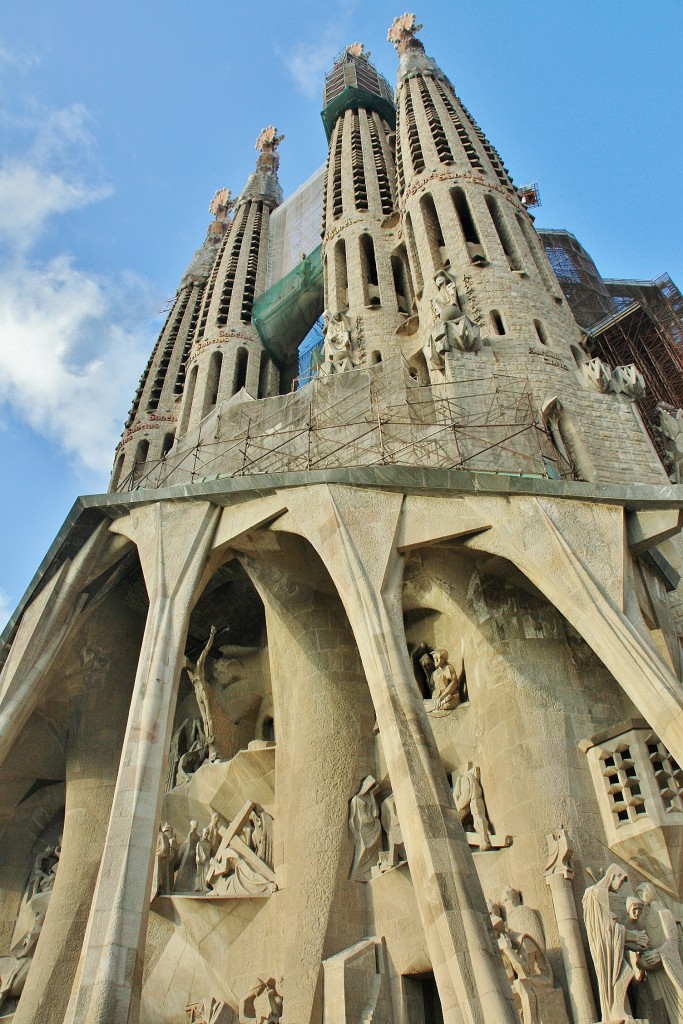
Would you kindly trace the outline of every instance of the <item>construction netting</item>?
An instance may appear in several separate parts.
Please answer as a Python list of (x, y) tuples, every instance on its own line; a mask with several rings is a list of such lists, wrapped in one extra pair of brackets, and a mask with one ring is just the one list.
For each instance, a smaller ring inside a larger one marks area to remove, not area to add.
[(323, 312), (323, 274), (321, 246), (318, 246), (308, 257), (303, 260), (279, 281), (255, 300), (252, 312), (252, 321), (268, 354), (278, 366), (288, 366), (297, 359), (298, 347)]
[(321, 237), (323, 196), (325, 167), (322, 166), (279, 206), (270, 214), (269, 223), (267, 268), (265, 285), (266, 291), (278, 282), (320, 245)]

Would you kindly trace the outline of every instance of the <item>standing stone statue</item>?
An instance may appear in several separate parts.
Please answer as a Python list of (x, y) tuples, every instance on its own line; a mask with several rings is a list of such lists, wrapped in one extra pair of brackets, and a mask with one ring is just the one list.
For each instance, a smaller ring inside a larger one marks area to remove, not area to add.
[(646, 929), (650, 947), (639, 956), (639, 962), (648, 971), (656, 975), (656, 985), (660, 989), (671, 1020), (680, 1020), (683, 1013), (683, 963), (679, 949), (679, 925), (674, 915), (665, 904), (658, 900), (655, 888), (651, 883), (647, 882), (636, 886), (636, 892), (647, 912)]
[(178, 850), (179, 865), (174, 884), (174, 891), (179, 893), (190, 892), (194, 889), (196, 874), (196, 850), (199, 839), (198, 824), (197, 820), (191, 820), (188, 835)]
[(211, 844), (211, 856), (215, 855), (220, 845), (221, 841), (220, 829), (221, 817), (217, 812), (214, 812), (211, 817), (210, 822), (208, 827)]
[(454, 781), (453, 792), (455, 804), (464, 825), (470, 816), (477, 837), (479, 849), (483, 851), (492, 849), (490, 830), (483, 793), (480, 781), (480, 769), (470, 762), (461, 770)]
[(627, 930), (615, 917), (610, 908), (609, 897), (611, 892), (617, 893), (627, 879), (627, 874), (617, 864), (611, 864), (602, 879), (586, 889), (583, 898), (583, 910), (589, 946), (597, 978), (603, 1024), (622, 1024), (633, 1020), (627, 1005), (627, 989), (635, 975), (633, 966), (625, 957)]
[(349, 879), (356, 881), (369, 881), (372, 866), (376, 861), (378, 852), (381, 847), (381, 838), (382, 834), (377, 797), (379, 787), (375, 779), (369, 775), (363, 781), (358, 792), (350, 801), (349, 826), (355, 845), (355, 851)]
[(252, 826), (251, 837), (251, 846), (262, 861), (272, 868), (273, 864), (273, 818), (264, 810), (259, 811), (255, 809), (250, 816), (250, 821)]
[(241, 999), (239, 1005), (239, 1024), (278, 1024), (282, 1016), (283, 998), (277, 990), (275, 979), (271, 978), (266, 981), (255, 978), (246, 994)]
[(195, 850), (195, 879), (194, 888), (195, 892), (206, 892), (209, 888), (206, 879), (208, 869), (212, 854), (212, 848), (211, 829), (210, 826), (203, 829), (201, 837), (198, 839)]
[(157, 864), (157, 891), (159, 895), (167, 895), (171, 893), (173, 888), (173, 881), (178, 850), (178, 846), (174, 831), (170, 824), (165, 823), (161, 828), (157, 838), (156, 854)]

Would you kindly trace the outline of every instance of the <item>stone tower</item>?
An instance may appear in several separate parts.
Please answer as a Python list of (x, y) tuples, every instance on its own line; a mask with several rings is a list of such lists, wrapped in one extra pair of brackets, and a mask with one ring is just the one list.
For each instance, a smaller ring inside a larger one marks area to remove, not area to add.
[(255, 145), (260, 154), (255, 171), (249, 178), (235, 206), (232, 222), (216, 256), (203, 294), (201, 307), (187, 362), (187, 380), (181, 405), (178, 431), (179, 437), (195, 427), (211, 412), (245, 387), (253, 397), (266, 397), (277, 392), (277, 377), (260, 343), (252, 322), (252, 309), (255, 297), (264, 289), (270, 212), (281, 203), (282, 193), (277, 174), (280, 159), (275, 150), (284, 137), (272, 125), (262, 131)]
[[(585, 1024), (630, 1021), (683, 1024), (683, 967), (676, 938), (683, 908), (683, 712), (679, 536), (683, 488), (669, 480), (634, 405), (644, 386), (637, 370), (591, 358), (502, 161), (417, 39), (415, 16), (406, 13), (389, 30), (400, 56), (396, 102), (359, 43), (345, 49), (326, 80), (323, 118), (328, 137), (322, 274), (294, 272), (264, 291), (269, 214), (280, 201), (274, 127), (260, 135), (258, 165), (229, 217), (229, 195), (217, 194), (209, 237), (190, 267), (144, 377), (116, 460), (111, 492), (79, 499), (2, 637), (0, 688), (0, 1010), (15, 1024)], [(291, 311), (327, 309), (324, 373), (287, 394), (260, 341), (255, 297), (291, 366)], [(683, 414), (670, 415), (673, 446)]]

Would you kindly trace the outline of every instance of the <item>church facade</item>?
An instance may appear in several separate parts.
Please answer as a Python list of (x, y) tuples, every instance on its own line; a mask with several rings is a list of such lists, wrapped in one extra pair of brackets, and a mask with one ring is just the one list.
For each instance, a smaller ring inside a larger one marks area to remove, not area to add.
[[(612, 1024), (625, 1021), (683, 1023), (683, 963), (679, 949), (683, 893), (683, 692), (681, 678), (679, 416), (669, 409), (666, 469), (637, 409), (646, 385), (635, 365), (612, 366), (592, 355), (555, 276), (526, 204), (499, 155), (421, 42), (414, 15), (405, 14), (388, 31), (399, 57), (396, 90), (378, 73), (359, 42), (344, 49), (325, 79), (323, 121), (329, 146), (322, 193), (322, 244), (268, 288), (281, 190), (277, 129), (260, 133), (256, 168), (236, 200), (224, 189), (214, 196), (207, 239), (193, 258), (145, 371), (117, 450), (108, 494), (79, 499), (5, 632), (0, 680), (0, 1019), (20, 1024)], [(308, 383), (296, 380), (298, 344), (323, 312), (321, 363)]]

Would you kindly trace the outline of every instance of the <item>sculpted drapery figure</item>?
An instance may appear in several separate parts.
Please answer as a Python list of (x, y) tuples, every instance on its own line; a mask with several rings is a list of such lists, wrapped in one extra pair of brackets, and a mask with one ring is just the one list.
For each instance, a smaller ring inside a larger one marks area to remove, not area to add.
[(159, 895), (167, 895), (172, 892), (175, 867), (178, 854), (178, 845), (173, 828), (166, 822), (161, 828), (157, 838), (156, 854), (157, 866), (157, 891)]
[(197, 842), (195, 850), (195, 879), (194, 890), (197, 892), (205, 892), (209, 889), (206, 879), (208, 869), (212, 853), (212, 849), (211, 830), (209, 826), (203, 829), (201, 837)]
[(449, 655), (447, 650), (443, 649), (431, 651), (431, 657), (435, 667), (432, 676), (434, 710), (451, 710), (460, 704), (460, 683), (464, 673), (464, 665), (460, 657), (459, 671), (448, 661)]
[(478, 350), (480, 342), (480, 329), (462, 309), (459, 301), (455, 277), (445, 268), (438, 271), (434, 278), (439, 293), (433, 304), (434, 313), (437, 318), (425, 348), (425, 354), (434, 368), (441, 369), (444, 365), (444, 353), (455, 350), (467, 352)]
[(475, 833), (479, 841), (479, 849), (483, 851), (492, 849), (490, 830), (483, 793), (480, 781), (480, 771), (478, 767), (469, 762), (455, 778), (453, 786), (453, 797), (463, 825), (471, 817)]
[(376, 861), (381, 846), (381, 838), (382, 834), (377, 796), (379, 785), (372, 776), (367, 776), (363, 781), (358, 792), (350, 801), (349, 820), (349, 828), (355, 844), (355, 852), (350, 874), (350, 878), (355, 881), (369, 881), (372, 866)]
[(611, 864), (602, 879), (586, 889), (583, 898), (583, 910), (589, 946), (597, 978), (603, 1024), (619, 1024), (633, 1020), (627, 1005), (627, 988), (636, 975), (633, 964), (625, 957), (627, 934), (627, 929), (617, 921), (610, 908), (610, 892), (617, 893), (627, 879), (627, 874), (617, 864)]
[(394, 795), (391, 793), (382, 801), (380, 819), (386, 837), (388, 849), (380, 853), (378, 864), (380, 871), (386, 871), (406, 860), (406, 855), (400, 823), (398, 817)]
[(639, 955), (639, 962), (649, 973), (654, 987), (662, 996), (671, 1020), (679, 1020), (683, 1018), (683, 964), (679, 950), (679, 925), (672, 911), (657, 898), (655, 887), (651, 883), (647, 882), (636, 886), (636, 892), (646, 911), (645, 925), (650, 947)]
[(179, 893), (192, 891), (195, 885), (196, 871), (196, 850), (199, 839), (198, 822), (191, 819), (188, 835), (178, 850), (179, 865), (174, 884), (174, 891)]
[(325, 357), (320, 371), (329, 374), (353, 369), (352, 356), (351, 324), (348, 316), (342, 311), (331, 313), (327, 309), (324, 313), (324, 351)]

